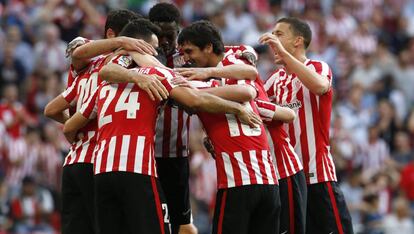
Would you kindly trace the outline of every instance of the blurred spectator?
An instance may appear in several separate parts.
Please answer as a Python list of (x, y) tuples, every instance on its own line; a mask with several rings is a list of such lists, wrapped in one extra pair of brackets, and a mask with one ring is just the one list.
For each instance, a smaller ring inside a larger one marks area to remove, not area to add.
[(336, 1), (333, 7), (332, 15), (329, 15), (326, 19), (326, 25), (325, 30), (329, 36), (333, 36), (336, 40), (338, 42), (344, 41), (346, 39), (355, 32), (357, 27), (357, 23), (355, 19), (351, 15), (347, 13), (345, 6), (340, 1)]
[(411, 161), (411, 162), (402, 168), (400, 179), (401, 177), (400, 186), (401, 190), (402, 190), (407, 198), (411, 203), (411, 207), (413, 211), (414, 209), (414, 161)]
[(372, 54), (376, 51), (377, 47), (377, 41), (376, 37), (369, 32), (369, 23), (367, 22), (363, 22), (361, 23), (360, 23), (355, 33), (353, 33), (349, 39), (349, 42), (351, 49), (357, 53), (362, 54)]
[(12, 223), (8, 216), (8, 215), (10, 211), (10, 206), (8, 196), (8, 187), (4, 180), (4, 177), (0, 176), (0, 234), (6, 234), (6, 231), (11, 227)]
[(42, 39), (35, 44), (35, 57), (37, 62), (36, 65), (39, 68), (46, 68), (52, 71), (64, 72), (68, 67), (68, 62), (65, 57), (66, 43), (60, 40), (60, 33), (57, 27), (52, 24), (48, 24), (43, 27), (42, 34)]
[(268, 31), (272, 25), (267, 22), (267, 15), (257, 14), (255, 16), (255, 23), (256, 24), (251, 27), (246, 29), (246, 31), (242, 32), (242, 38), (241, 40), (242, 44), (249, 45), (253, 47), (256, 47), (260, 45), (258, 39), (260, 36)]
[(361, 233), (368, 234), (381, 234), (381, 228), (383, 216), (379, 212), (379, 198), (377, 194), (373, 193), (369, 193), (365, 195), (364, 196), (364, 210), (362, 213), (362, 220), (364, 227), (363, 232)]
[(26, 74), (25, 70), (22, 63), (15, 56), (14, 50), (15, 50), (14, 46), (12, 44), (6, 43), (3, 53), (3, 59), (0, 64), (0, 85), (3, 86), (8, 83), (20, 84), (24, 81)]
[(362, 229), (361, 224), (361, 211), (363, 211), (363, 196), (364, 191), (362, 187), (361, 170), (355, 170), (348, 176), (347, 181), (341, 184), (341, 188), (347, 203), (347, 204), (352, 220), (355, 233)]
[(228, 27), (228, 33), (232, 35), (231, 39), (229, 38), (225, 41), (223, 37), (224, 42), (228, 44), (232, 44), (240, 42), (242, 38), (243, 33), (245, 33), (254, 28), (256, 24), (253, 15), (245, 11), (245, 7), (244, 2), (238, 1), (229, 1), (229, 4), (225, 13), (225, 20)]
[(398, 65), (394, 68), (393, 73), (395, 80), (396, 85), (403, 93), (406, 98), (408, 107), (412, 107), (414, 103), (414, 92), (413, 92), (411, 87), (414, 87), (414, 66), (411, 61), (412, 57), (410, 57), (410, 53), (408, 50), (404, 50), (399, 53), (398, 58)]
[(368, 139), (364, 141), (358, 143), (358, 149), (356, 161), (361, 163), (362, 169), (362, 176), (365, 182), (367, 181), (373, 176), (385, 168), (387, 161), (389, 158), (389, 149), (385, 141), (380, 138), (379, 137), (378, 127), (374, 126), (370, 126), (368, 132)]
[(373, 56), (368, 54), (364, 54), (366, 55), (363, 55), (362, 63), (357, 65), (350, 76), (352, 83), (358, 83), (362, 85), (367, 91), (371, 91), (375, 82), (379, 80), (381, 77), (381, 69), (374, 64)]
[(378, 128), (378, 132), (381, 138), (386, 141), (387, 145), (390, 150), (393, 150), (394, 146), (394, 136), (395, 134), (400, 128), (402, 124), (401, 120), (397, 118), (394, 106), (391, 103), (391, 102), (385, 99), (383, 99), (378, 102), (377, 116), (374, 118), (376, 118), (374, 122), (377, 126)]
[(11, 216), (14, 222), (14, 231), (19, 234), (30, 234), (36, 232), (48, 233), (53, 234), (54, 232), (52, 228), (49, 223), (50, 216), (53, 210), (53, 200), (50, 192), (42, 188), (40, 188), (32, 177), (25, 177), (22, 182), (22, 190), (20, 196), (13, 200), (11, 204)]
[(410, 145), (410, 141), (409, 136), (405, 131), (398, 131), (395, 135), (394, 146), (395, 144), (394, 150), (391, 155), (393, 160), (397, 163), (398, 167), (401, 168), (405, 165), (414, 160), (414, 152)]
[(32, 72), (34, 65), (34, 60), (33, 56), (34, 56), (32, 47), (26, 42), (22, 40), (22, 34), (20, 30), (21, 29), (16, 26), (10, 26), (7, 31), (7, 41), (12, 45), (14, 45), (14, 55), (16, 59), (20, 61), (20, 63), (24, 66), (24, 70), (26, 74), (30, 74)]
[(414, 227), (413, 221), (411, 217), (411, 213), (408, 201), (402, 197), (396, 199), (393, 203), (393, 212), (385, 217), (383, 224), (384, 234), (396, 234), (394, 233), (403, 234), (409, 234), (413, 233)]

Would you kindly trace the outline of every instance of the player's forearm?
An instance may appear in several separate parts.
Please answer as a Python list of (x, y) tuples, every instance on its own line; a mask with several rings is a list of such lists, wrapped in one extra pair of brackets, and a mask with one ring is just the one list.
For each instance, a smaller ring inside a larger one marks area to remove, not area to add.
[(148, 54), (142, 54), (138, 52), (129, 52), (130, 56), (131, 56), (135, 63), (141, 66), (155, 67), (159, 67), (166, 68), (162, 63), (153, 56)]
[(313, 93), (320, 95), (324, 94), (328, 91), (330, 87), (330, 83), (327, 77), (323, 77), (323, 76), (310, 69), (297, 59), (290, 54), (287, 53), (283, 55), (283, 59), (286, 64), (287, 70), (295, 73), (302, 83), (306, 87)]
[(64, 111), (68, 108), (69, 108), (69, 103), (64, 99), (62, 95), (59, 95), (54, 99), (47, 104), (44, 110), (44, 114), (45, 116), (58, 122), (64, 124), (69, 117)]
[(78, 71), (85, 67), (89, 63), (90, 59), (99, 55), (114, 51), (116, 49), (122, 46), (122, 38), (111, 38), (109, 39), (105, 39), (92, 41), (76, 48), (73, 52), (71, 56), (72, 64), (76, 71)]
[(212, 88), (202, 89), (201, 88), (200, 92), (206, 92), (224, 99), (241, 103), (249, 101), (255, 98), (257, 94), (257, 92), (252, 86), (244, 85), (229, 85), (225, 86)]
[(222, 67), (219, 67), (209, 68), (210, 72), (210, 77), (216, 77), (232, 79), (243, 80), (241, 79), (255, 80), (258, 74), (258, 73), (257, 69), (253, 66), (245, 64), (233, 64), (231, 65), (226, 66)]
[(227, 113), (234, 114), (238, 115), (242, 110), (243, 106), (241, 104), (231, 101), (226, 100), (211, 94), (205, 92), (201, 92), (198, 96), (199, 103), (193, 108), (197, 111), (199, 111), (211, 113)]
[(66, 135), (69, 134), (74, 134), (78, 132), (82, 127), (86, 126), (86, 125), (90, 120), (86, 118), (79, 112), (77, 112), (70, 118), (66, 121), (63, 129), (63, 133)]
[(103, 80), (114, 83), (125, 83), (123, 82), (133, 83), (134, 81), (134, 77), (139, 76), (140, 76), (140, 74), (127, 69), (119, 65), (110, 63), (110, 64), (105, 65), (99, 72), (99, 77)]

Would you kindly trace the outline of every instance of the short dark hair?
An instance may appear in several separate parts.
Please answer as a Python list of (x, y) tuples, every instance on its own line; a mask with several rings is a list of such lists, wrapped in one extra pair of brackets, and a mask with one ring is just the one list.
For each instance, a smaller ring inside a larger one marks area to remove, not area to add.
[(151, 22), (168, 22), (166, 23), (176, 22), (178, 26), (181, 20), (181, 15), (179, 10), (174, 4), (168, 3), (159, 3), (155, 5), (150, 9), (148, 17)]
[(298, 36), (302, 36), (304, 39), (304, 45), (306, 50), (310, 44), (312, 37), (312, 32), (308, 24), (305, 22), (294, 17), (288, 17), (286, 18), (282, 18), (277, 21), (277, 23), (286, 23), (290, 25), (290, 28), (294, 34), (294, 35)]
[(209, 21), (201, 20), (202, 21), (197, 21), (182, 30), (178, 37), (178, 45), (182, 45), (187, 42), (193, 44), (203, 50), (207, 45), (211, 44), (213, 48), (213, 52), (218, 55), (222, 54), (224, 51), (224, 45), (220, 33), (216, 27)]
[(134, 12), (126, 9), (116, 9), (118, 10), (113, 10), (109, 12), (106, 19), (105, 28), (105, 36), (107, 31), (110, 27), (114, 32), (117, 37), (121, 31), (124, 27), (126, 25), (131, 21), (137, 19), (144, 18), (139, 14)]
[(130, 37), (135, 38), (139, 38), (144, 40), (148, 42), (150, 41), (153, 34), (158, 35), (159, 35), (161, 31), (159, 27), (148, 20), (143, 18), (144, 19), (137, 19), (130, 22), (123, 28), (119, 35), (122, 36)]

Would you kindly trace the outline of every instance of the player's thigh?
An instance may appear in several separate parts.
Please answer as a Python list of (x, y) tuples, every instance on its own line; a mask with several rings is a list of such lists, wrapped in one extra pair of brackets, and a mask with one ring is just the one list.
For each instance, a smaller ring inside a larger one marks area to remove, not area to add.
[(157, 158), (157, 170), (159, 177), (165, 196), (167, 200), (171, 222), (177, 231), (179, 226), (185, 224), (191, 224), (191, 209), (189, 195), (189, 166), (188, 157), (183, 158)]
[(251, 215), (249, 227), (249, 234), (257, 234), (278, 233), (279, 231), (280, 214), (281, 204), (279, 193), (279, 186), (275, 185), (257, 185), (254, 191), (260, 199)]
[(100, 234), (105, 234), (122, 233), (123, 227), (122, 204), (118, 195), (118, 176), (114, 173), (102, 173), (94, 176), (95, 197), (96, 210), (95, 214), (96, 216), (97, 232)]
[(126, 186), (133, 184), (136, 186), (130, 186), (123, 194), (123, 205), (127, 230), (131, 233), (149, 234), (166, 233), (170, 233), (170, 228), (168, 208), (160, 183), (155, 177), (131, 173), (127, 179)]
[[(89, 234), (94, 233), (94, 226), (95, 224), (94, 219), (91, 215), (90, 210), (88, 210), (88, 206), (86, 206), (85, 201), (83, 194), (85, 188), (79, 186), (77, 182), (77, 177), (82, 176), (77, 174), (79, 165), (75, 164), (64, 167), (62, 175), (62, 234), (68, 234), (72, 233)], [(93, 208), (93, 197), (91, 200), (90, 208)], [(93, 190), (93, 186), (88, 188), (89, 190)], [(93, 179), (91, 174), (91, 179)]]
[(341, 192), (339, 194), (339, 187), (336, 192), (336, 194), (331, 184), (337, 184), (334, 182), (325, 182), (323, 183), (314, 184), (308, 186), (307, 220), (306, 223), (307, 228), (306, 233), (353, 233), (351, 219)]
[(216, 198), (215, 210), (213, 220), (213, 234), (221, 233), (224, 234), (241, 234), (248, 233), (249, 222), (250, 216), (250, 211), (248, 208), (248, 202), (247, 193), (242, 192), (243, 188), (241, 187), (235, 187), (237, 188), (223, 189), (219, 189), (217, 193)]

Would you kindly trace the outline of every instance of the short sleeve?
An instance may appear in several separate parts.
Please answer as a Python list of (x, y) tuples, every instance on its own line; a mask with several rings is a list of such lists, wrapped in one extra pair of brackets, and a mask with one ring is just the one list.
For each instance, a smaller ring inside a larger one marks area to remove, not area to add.
[(78, 79), (80, 78), (76, 78), (72, 83), (65, 91), (61, 93), (62, 97), (69, 103), (71, 103), (76, 99), (77, 93), (77, 88)]
[(82, 106), (80, 110), (80, 112), (84, 117), (88, 119), (92, 119), (96, 118), (97, 112), (97, 108), (98, 94), (101, 86), (100, 86), (94, 90), (92, 94), (84, 104), (82, 104)]
[(265, 101), (261, 100), (256, 100), (255, 102), (258, 108), (259, 114), (263, 121), (266, 122), (270, 122), (272, 121), (275, 114), (276, 108), (277, 110), (277, 105), (270, 102)]

